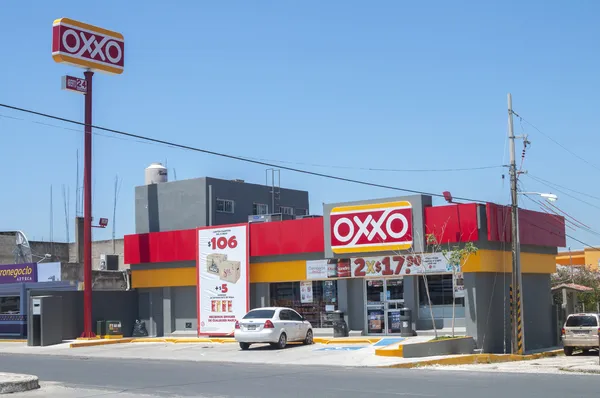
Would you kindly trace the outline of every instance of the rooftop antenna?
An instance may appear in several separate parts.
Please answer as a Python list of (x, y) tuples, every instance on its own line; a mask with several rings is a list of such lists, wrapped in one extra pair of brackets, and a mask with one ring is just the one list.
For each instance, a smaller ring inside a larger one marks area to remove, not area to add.
[(64, 184), (62, 186), (62, 191), (63, 201), (65, 220), (66, 242), (69, 243), (70, 241), (69, 218), (69, 199), (70, 195), (69, 193), (69, 189), (67, 186), (66, 188)]
[(118, 196), (120, 192), (122, 182), (122, 178), (120, 182), (119, 179), (118, 175), (115, 176), (114, 193), (113, 213), (112, 232), (112, 240), (113, 254), (116, 254), (115, 238), (116, 234), (116, 211), (118, 199)]
[(50, 248), (51, 254), (54, 254), (54, 249), (53, 244), (54, 246), (53, 229), (53, 187), (54, 186), (50, 185), (50, 228), (49, 232)]

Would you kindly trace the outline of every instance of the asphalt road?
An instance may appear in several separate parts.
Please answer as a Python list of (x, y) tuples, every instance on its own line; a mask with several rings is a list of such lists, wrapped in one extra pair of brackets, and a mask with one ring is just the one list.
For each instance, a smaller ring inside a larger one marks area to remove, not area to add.
[(377, 397), (396, 397), (491, 398), (524, 397), (532, 398), (597, 397), (599, 389), (598, 376), (489, 373), (478, 373), (425, 370), (296, 366), (283, 366), (200, 362), (129, 360), (102, 358), (81, 358), (54, 356), (0, 354), (0, 372), (28, 373), (38, 375), (41, 381), (52, 381), (79, 388), (99, 389), (110, 389), (111, 392), (101, 395), (118, 397), (120, 392), (131, 394), (149, 394), (162, 397), (177, 396), (212, 397), (335, 397), (354, 398), (370, 396)]

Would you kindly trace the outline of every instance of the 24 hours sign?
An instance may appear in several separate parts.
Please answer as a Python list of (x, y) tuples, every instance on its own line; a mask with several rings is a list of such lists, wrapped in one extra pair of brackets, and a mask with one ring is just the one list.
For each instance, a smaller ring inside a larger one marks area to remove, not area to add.
[(229, 335), (234, 333), (236, 319), (241, 319), (249, 309), (248, 292), (248, 224), (213, 227), (198, 229), (198, 260), (197, 264), (198, 274), (198, 335)]

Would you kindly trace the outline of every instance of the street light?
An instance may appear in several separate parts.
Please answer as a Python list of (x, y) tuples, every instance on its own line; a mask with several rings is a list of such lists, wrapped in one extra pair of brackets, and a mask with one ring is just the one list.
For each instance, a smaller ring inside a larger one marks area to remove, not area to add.
[(520, 194), (527, 195), (538, 195), (543, 198), (549, 201), (550, 202), (554, 202), (558, 200), (558, 196), (554, 194), (550, 193), (530, 192), (519, 192)]

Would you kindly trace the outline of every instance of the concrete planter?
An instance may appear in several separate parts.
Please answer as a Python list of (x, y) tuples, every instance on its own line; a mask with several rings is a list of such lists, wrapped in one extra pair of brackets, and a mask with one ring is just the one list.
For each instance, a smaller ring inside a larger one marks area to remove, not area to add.
[(475, 343), (472, 337), (457, 337), (451, 339), (403, 345), (403, 358), (411, 358), (433, 356), (467, 354), (474, 354)]

